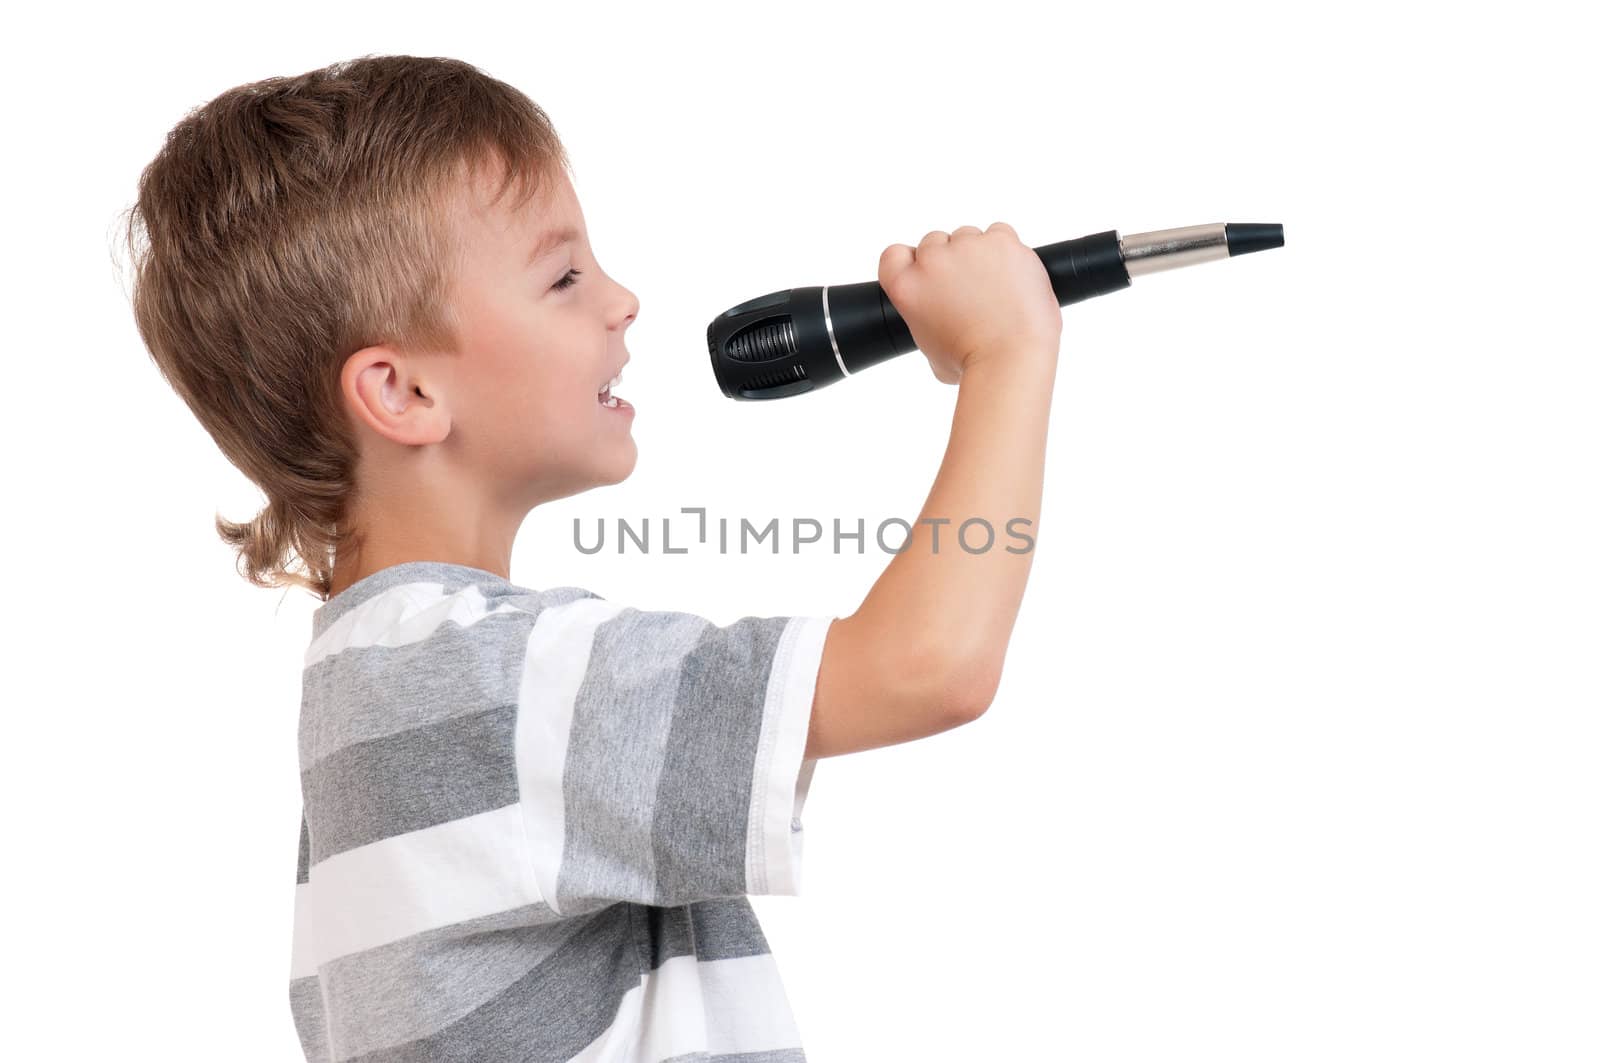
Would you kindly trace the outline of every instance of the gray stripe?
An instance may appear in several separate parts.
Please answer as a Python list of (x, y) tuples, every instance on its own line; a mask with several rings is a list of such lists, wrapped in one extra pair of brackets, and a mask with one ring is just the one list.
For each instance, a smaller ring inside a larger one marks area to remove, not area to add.
[(289, 986), (290, 1005), (294, 1023), (307, 1063), (331, 1063), (331, 1054), (327, 1039), (325, 1009), (317, 976), (310, 975), (291, 979)]
[(747, 896), (698, 902), (689, 906), (699, 957), (703, 962), (771, 953), (770, 946)]
[(654, 843), (659, 903), (673, 904), (717, 896), (744, 896), (750, 889), (746, 876), (747, 833), (756, 753), (762, 727), (766, 685), (778, 641), (790, 617), (745, 617), (726, 627), (708, 627), (677, 674), (674, 717), (655, 799)]
[(518, 803), (518, 793), (513, 746), (516, 705), (507, 704), (340, 749), (301, 775), (310, 826), (311, 865), (358, 846)]
[(694, 955), (702, 962), (770, 953), (770, 947), (748, 898), (742, 897), (700, 901), (677, 907), (635, 906), (636, 927), (641, 939), (641, 949), (647, 969), (655, 970), (668, 960), (681, 956)]
[(479, 711), (486, 705), (516, 702), (529, 634), (538, 612), (506, 612), (487, 617), (467, 628), (448, 620), (423, 641), (400, 646), (357, 646), (315, 663), (303, 671), (299, 737), (299, 764), (303, 771), (344, 747)]
[(310, 847), (308, 821), (303, 807), (299, 838), (299, 851), (297, 861), (296, 886), (308, 882), (310, 862)]
[(713, 625), (692, 614), (648, 612), (627, 608), (595, 627), (586, 673), (576, 694), (563, 774), (565, 832), (563, 853), (556, 886), (557, 906), (562, 909), (596, 897), (647, 903), (666, 903), (656, 881), (652, 816), (674, 716), (679, 670), (686, 655)]
[(587, 671), (577, 693), (564, 771), (566, 832), (557, 888), (558, 908), (597, 897), (664, 906), (746, 894), (746, 847), (755, 758), (762, 726), (766, 686), (777, 643), (792, 617), (745, 617), (723, 628), (687, 612), (642, 612), (629, 607), (596, 627)]
[(583, 920), (571, 937), (536, 967), (486, 1003), (431, 1036), (355, 1057), (361, 1063), (485, 1063), (502, 1060), (565, 1061), (578, 1053), (612, 1025), (624, 994), (640, 985), (640, 966), (627, 905), (617, 904)]
[(545, 904), (533, 904), (431, 930), (332, 961), (321, 968), (322, 985), (335, 1018), (331, 1035), (342, 1056), (356, 1055), (434, 1035), (499, 995), (549, 957), (582, 927), (582, 920), (560, 920)]
[[(586, 919), (558, 919), (547, 905), (532, 905), (434, 930), (332, 961), (321, 969), (324, 984), (337, 1016), (351, 1025), (334, 1030), (343, 1055), (371, 1050), (384, 1043), (427, 1037), (497, 994), (545, 959), (583, 924)], [(700, 962), (770, 953), (768, 942), (746, 897), (699, 902), (674, 909), (624, 903), (614, 907), (626, 909), (644, 970), (657, 970), (666, 960), (695, 954)], [(322, 1022), (321, 996), (296, 1008), (316, 1007), (296, 1016), (297, 1022)]]
[[(342, 1055), (375, 1051), (374, 1059), (390, 1058), (377, 1051), (379, 1041), (392, 1043), (401, 1038), (437, 1043), (440, 1034), (452, 1035), (451, 1022), (495, 1001), (553, 956), (569, 970), (582, 962), (554, 954), (593, 919), (613, 920), (624, 927), (636, 951), (622, 957), (625, 971), (655, 970), (674, 957), (696, 955), (700, 962), (770, 953), (769, 946), (747, 897), (702, 901), (674, 909), (621, 903), (590, 917), (557, 919), (547, 905), (531, 905), (423, 933), (410, 938), (332, 961), (322, 969), (323, 981), (340, 1022), (349, 1023), (334, 1032)], [(290, 996), (298, 1030), (322, 1044), (325, 1037), (323, 1001), (314, 976), (294, 981)], [(561, 1020), (536, 1004), (520, 1018), (532, 1028)], [(614, 948), (614, 942), (603, 936), (584, 947)], [(311, 1051), (310, 1060), (327, 1059), (326, 1046)], [(717, 1056), (713, 1059), (767, 1059), (760, 1053), (748, 1056)], [(804, 1059), (779, 1053), (773, 1060)], [(637, 983), (623, 979), (624, 991)], [(706, 1059), (693, 1054), (676, 1059)]]

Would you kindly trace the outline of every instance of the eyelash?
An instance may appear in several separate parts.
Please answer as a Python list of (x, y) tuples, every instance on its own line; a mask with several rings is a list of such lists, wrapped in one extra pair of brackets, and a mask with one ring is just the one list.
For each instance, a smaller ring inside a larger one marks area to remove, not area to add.
[(560, 280), (553, 285), (553, 290), (564, 290), (577, 283), (575, 279), (577, 275), (581, 274), (582, 270), (574, 268), (568, 271)]

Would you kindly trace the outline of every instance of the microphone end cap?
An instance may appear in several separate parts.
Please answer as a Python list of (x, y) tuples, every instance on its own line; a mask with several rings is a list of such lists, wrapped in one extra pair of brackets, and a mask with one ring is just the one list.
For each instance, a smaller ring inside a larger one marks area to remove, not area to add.
[(1225, 223), (1226, 240), (1230, 257), (1284, 246), (1283, 225), (1274, 223)]

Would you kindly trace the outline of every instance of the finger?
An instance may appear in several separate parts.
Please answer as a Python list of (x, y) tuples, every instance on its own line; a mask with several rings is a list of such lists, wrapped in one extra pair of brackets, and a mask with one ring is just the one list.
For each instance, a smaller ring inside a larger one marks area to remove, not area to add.
[(901, 273), (911, 266), (914, 260), (914, 250), (905, 244), (891, 244), (881, 253), (878, 271), (879, 283), (887, 289)]
[(976, 226), (970, 225), (966, 225), (953, 230), (951, 234), (952, 241), (956, 236), (968, 234), (977, 235), (982, 235), (982, 232)]

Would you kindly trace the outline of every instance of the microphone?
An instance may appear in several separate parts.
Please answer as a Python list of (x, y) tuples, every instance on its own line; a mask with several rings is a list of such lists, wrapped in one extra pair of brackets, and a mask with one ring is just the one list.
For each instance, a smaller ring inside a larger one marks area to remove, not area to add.
[[(713, 319), (706, 332), (713, 371), (724, 395), (737, 401), (778, 399), (817, 390), (888, 359), (917, 349), (908, 328), (877, 280), (843, 285), (798, 287), (774, 292), (736, 305)], [(1284, 246), (1282, 224), (1216, 223), (1120, 236), (1113, 230), (1034, 248), (1044, 264), (1060, 306), (1128, 287), (1133, 276)]]

